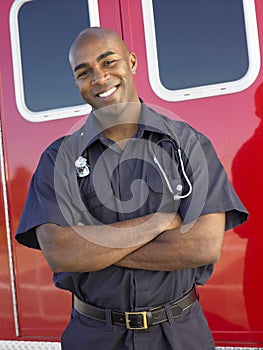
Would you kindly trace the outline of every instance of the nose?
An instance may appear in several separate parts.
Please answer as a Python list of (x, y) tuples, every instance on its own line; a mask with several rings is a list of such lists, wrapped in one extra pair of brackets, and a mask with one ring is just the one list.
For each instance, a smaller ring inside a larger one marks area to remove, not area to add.
[(110, 79), (109, 78), (109, 74), (104, 70), (100, 68), (97, 68), (93, 70), (93, 73), (92, 84), (104, 84), (106, 80)]

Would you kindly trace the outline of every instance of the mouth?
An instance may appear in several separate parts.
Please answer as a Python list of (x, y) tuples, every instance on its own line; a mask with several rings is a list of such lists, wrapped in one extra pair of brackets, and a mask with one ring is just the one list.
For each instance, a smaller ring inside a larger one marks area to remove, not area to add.
[(117, 91), (118, 86), (116, 86), (112, 87), (112, 88), (108, 90), (103, 92), (96, 95), (97, 96), (104, 99), (109, 98)]

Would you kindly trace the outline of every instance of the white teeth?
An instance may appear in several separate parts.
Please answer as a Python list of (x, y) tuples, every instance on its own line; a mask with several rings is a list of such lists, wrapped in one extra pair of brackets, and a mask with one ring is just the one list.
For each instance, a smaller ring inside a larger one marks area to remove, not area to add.
[(103, 93), (99, 94), (99, 97), (103, 97), (101, 98), (107, 97), (114, 93), (117, 89), (118, 88), (114, 87), (109, 90)]

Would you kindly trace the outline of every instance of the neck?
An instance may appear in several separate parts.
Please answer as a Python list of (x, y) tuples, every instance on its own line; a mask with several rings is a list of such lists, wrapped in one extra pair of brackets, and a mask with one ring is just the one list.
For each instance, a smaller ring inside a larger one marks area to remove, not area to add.
[(105, 137), (112, 140), (116, 142), (125, 141), (126, 141), (132, 137), (137, 133), (138, 129), (138, 125), (137, 123), (135, 124), (125, 124), (119, 125), (106, 129), (104, 132)]
[(127, 104), (113, 105), (103, 109), (104, 110), (97, 110), (94, 114), (104, 131), (104, 135), (108, 138), (114, 140), (112, 141), (118, 142), (122, 140), (126, 140), (130, 138), (135, 135), (138, 129), (138, 124), (140, 116), (141, 110), (141, 103), (129, 103)]

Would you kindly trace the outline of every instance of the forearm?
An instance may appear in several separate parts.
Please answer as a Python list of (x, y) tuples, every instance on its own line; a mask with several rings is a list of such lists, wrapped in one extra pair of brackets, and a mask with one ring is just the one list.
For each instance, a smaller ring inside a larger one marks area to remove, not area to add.
[(65, 271), (78, 272), (99, 270), (107, 267), (115, 263), (152, 240), (166, 228), (175, 227), (174, 218), (172, 219), (171, 215), (161, 214), (156, 213), (135, 219), (116, 223), (109, 225), (87, 226), (62, 227), (52, 224), (46, 224), (37, 228), (37, 235), (40, 246), (52, 270), (58, 272)]
[(37, 233), (38, 240), (42, 251), (53, 272), (85, 272), (99, 270), (107, 267), (140, 247), (139, 244), (137, 247), (119, 248), (113, 248), (95, 243), (83, 237), (85, 232), (87, 237), (87, 232), (86, 227), (63, 227), (52, 224), (46, 224), (38, 228)]
[(219, 259), (223, 241), (224, 233), (225, 217), (224, 213), (217, 213), (202, 216), (194, 223), (189, 226), (189, 230), (184, 226), (164, 232), (149, 243), (134, 252), (131, 253), (118, 262), (116, 265), (130, 268), (150, 270), (167, 271), (178, 270), (192, 268), (216, 262)]

